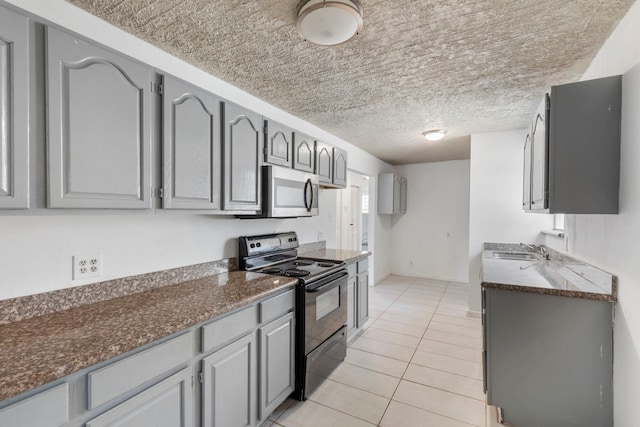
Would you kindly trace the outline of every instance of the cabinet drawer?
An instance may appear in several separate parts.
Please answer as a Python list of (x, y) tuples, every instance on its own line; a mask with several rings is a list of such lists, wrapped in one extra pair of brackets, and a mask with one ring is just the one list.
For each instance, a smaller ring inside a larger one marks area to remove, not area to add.
[(256, 327), (258, 323), (257, 318), (257, 306), (252, 306), (222, 318), (202, 327), (202, 351), (205, 352), (213, 349), (247, 333)]
[(347, 265), (348, 277), (351, 278), (355, 277), (357, 274), (357, 263), (354, 262)]
[(295, 302), (295, 290), (290, 290), (285, 292), (260, 303), (260, 323), (266, 323), (273, 319), (282, 315), (292, 310)]
[(69, 412), (68, 414), (69, 403), (68, 384), (65, 383), (45, 391), (41, 392), (36, 395), (0, 410), (0, 426), (29, 426), (56, 427), (63, 424), (69, 420)]
[(364, 259), (357, 262), (357, 272), (358, 274), (369, 271), (368, 270), (369, 260), (368, 257)]
[(190, 332), (131, 356), (88, 374), (88, 408), (93, 409), (163, 374), (177, 366), (190, 360), (193, 354), (193, 334)]

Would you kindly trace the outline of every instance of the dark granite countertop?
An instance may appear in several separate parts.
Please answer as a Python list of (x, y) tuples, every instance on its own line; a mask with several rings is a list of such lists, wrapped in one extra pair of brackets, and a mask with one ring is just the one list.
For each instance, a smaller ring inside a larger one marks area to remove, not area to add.
[(591, 299), (615, 302), (616, 298), (617, 277), (593, 266), (555, 251), (547, 249), (551, 259), (545, 260), (541, 257), (532, 261), (526, 261), (494, 258), (493, 251), (513, 251), (524, 252), (520, 245), (496, 244), (486, 243), (482, 258), (482, 287), (493, 288), (562, 296)]
[(206, 277), (100, 302), (6, 324), (0, 326), (0, 400), (4, 400), (137, 348), (264, 298), (295, 285), (298, 280), (242, 271), (235, 271)]
[(367, 251), (348, 250), (340, 249), (321, 249), (312, 251), (300, 253), (297, 255), (300, 257), (318, 259), (339, 261), (343, 261), (347, 263), (358, 261), (371, 255), (371, 253)]

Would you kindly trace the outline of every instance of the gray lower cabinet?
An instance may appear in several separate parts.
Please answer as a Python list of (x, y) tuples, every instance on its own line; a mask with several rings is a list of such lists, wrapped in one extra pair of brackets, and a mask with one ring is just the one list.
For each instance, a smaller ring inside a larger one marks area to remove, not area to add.
[(163, 117), (163, 209), (195, 209), (216, 210), (220, 209), (221, 168), (221, 132), (220, 99), (207, 91), (184, 82), (174, 77), (165, 75), (163, 81), (162, 113)]
[(154, 79), (152, 68), (52, 27), (47, 28), (48, 159), (48, 206), (58, 208), (122, 208), (147, 209), (152, 207), (151, 180), (152, 87)]
[(347, 287), (347, 297), (348, 301), (347, 310), (347, 322), (348, 338), (351, 338), (351, 334), (357, 327), (356, 318), (357, 308), (358, 302), (356, 298), (356, 289), (357, 277), (349, 277)]
[(292, 167), (297, 170), (314, 173), (315, 163), (315, 143), (314, 139), (306, 135), (296, 131), (294, 134), (293, 157), (293, 163)]
[(264, 420), (294, 391), (294, 338), (295, 334), (293, 313), (289, 313), (259, 329), (260, 363), (259, 419)]
[(369, 292), (368, 287), (369, 283), (368, 262), (368, 257), (347, 264), (348, 275), (347, 297), (348, 301), (347, 308), (347, 321), (348, 341), (350, 341), (358, 335), (362, 328), (369, 318)]
[(203, 420), (203, 427), (235, 427), (254, 426), (256, 418), (255, 410), (256, 406), (257, 387), (256, 356), (256, 338), (254, 334), (250, 334), (217, 351), (202, 360), (203, 377), (202, 382)]
[(613, 364), (612, 359), (613, 302), (539, 294), (489, 288), (483, 288), (484, 362), (484, 377), (488, 404), (502, 408), (505, 422), (521, 427), (543, 426), (548, 427), (613, 426)]
[(0, 208), (5, 209), (29, 208), (29, 202), (29, 93), (29, 64), (28, 49), (29, 45), (28, 24), (27, 18), (0, 6)]
[(262, 116), (226, 101), (223, 108), (223, 209), (230, 211), (253, 211), (257, 213), (261, 208), (261, 174), (263, 138)]
[(369, 284), (369, 275), (367, 271), (363, 273), (359, 273), (357, 279), (357, 287), (356, 291), (357, 299), (357, 311), (358, 315), (357, 320), (357, 325), (360, 329), (364, 325), (369, 318), (369, 294), (368, 290)]
[(33, 396), (2, 409), (0, 409), (0, 426), (27, 426), (50, 427), (57, 427), (69, 421), (69, 388), (67, 383), (65, 383), (41, 392)]
[(264, 146), (264, 162), (267, 163), (291, 168), (293, 163), (292, 161), (293, 147), (293, 137), (294, 133), (292, 129), (273, 120), (265, 119), (264, 124), (265, 141)]
[(195, 425), (194, 418), (194, 405), (192, 375), (192, 368), (186, 368), (147, 389), (86, 423), (86, 427), (107, 427), (111, 426), (126, 427), (152, 426), (157, 427), (191, 427)]

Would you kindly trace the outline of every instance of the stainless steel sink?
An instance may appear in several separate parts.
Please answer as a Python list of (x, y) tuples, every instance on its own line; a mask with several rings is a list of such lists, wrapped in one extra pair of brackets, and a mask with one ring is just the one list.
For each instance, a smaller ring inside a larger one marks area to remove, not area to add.
[(540, 259), (534, 254), (529, 252), (498, 251), (493, 251), (492, 255), (493, 258), (510, 260), (531, 261), (536, 261)]

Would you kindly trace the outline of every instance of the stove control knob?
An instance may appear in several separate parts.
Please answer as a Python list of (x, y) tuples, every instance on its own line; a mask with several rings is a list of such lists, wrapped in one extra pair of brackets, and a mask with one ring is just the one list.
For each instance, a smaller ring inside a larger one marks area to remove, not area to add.
[(289, 242), (293, 242), (294, 239), (293, 238), (289, 238), (288, 241)]
[(251, 248), (255, 248), (255, 244), (253, 243), (251, 243), (250, 246)]
[(256, 243), (256, 247), (259, 247), (257, 248), (261, 247), (261, 243), (257, 242), (259, 243)]

